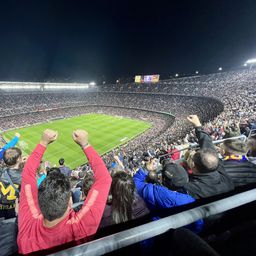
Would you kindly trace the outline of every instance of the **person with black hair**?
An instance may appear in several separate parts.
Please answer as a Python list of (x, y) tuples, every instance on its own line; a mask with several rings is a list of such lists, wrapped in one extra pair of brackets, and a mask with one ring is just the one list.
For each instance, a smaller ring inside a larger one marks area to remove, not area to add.
[(197, 199), (201, 198), (205, 198), (223, 193), (230, 191), (234, 189), (234, 185), (232, 181), (226, 172), (219, 158), (216, 150), (212, 142), (211, 137), (207, 133), (203, 131), (201, 123), (197, 115), (191, 115), (187, 117), (188, 121), (194, 125), (195, 129), (196, 136), (198, 140), (200, 149), (193, 154), (190, 158), (189, 165), (193, 173), (189, 177), (189, 181), (184, 187), (188, 192), (192, 196)]
[[(73, 204), (73, 208), (76, 212), (79, 211), (82, 207), (82, 202), (86, 199), (91, 188), (94, 183), (94, 176), (92, 171), (87, 171), (83, 173), (83, 179), (79, 181), (77, 180), (76, 179), (76, 189), (75, 193), (76, 194), (72, 193), (72, 199), (74, 204), (79, 203), (79, 204), (74, 207), (74, 205)], [(79, 174), (81, 175), (82, 171), (80, 171)], [(72, 181), (71, 179), (71, 183), (72, 185)], [(77, 182), (78, 181), (78, 184)]]
[(89, 171), (87, 171), (82, 182), (82, 194), (81, 199), (84, 200), (85, 200), (94, 182), (94, 177), (93, 172)]
[(21, 188), (18, 221), (19, 232), (17, 240), (20, 254), (26, 254), (55, 247), (73, 241), (83, 239), (95, 234), (98, 228), (105, 206), (111, 183), (111, 178), (104, 163), (98, 154), (88, 142), (88, 132), (81, 130), (77, 130), (73, 132), (73, 140), (81, 147), (88, 159), (94, 173), (94, 182), (80, 211), (76, 212), (72, 209), (71, 190), (71, 186), (67, 177), (60, 172), (58, 168), (50, 171), (45, 179), (37, 190), (36, 172), (45, 151), (49, 144), (55, 141), (59, 134), (55, 131), (46, 129), (43, 134), (40, 142), (36, 147), (28, 159), (24, 168), (22, 175), (22, 184)]
[(106, 206), (100, 226), (104, 227), (129, 221), (130, 220), (139, 218), (144, 216), (149, 213), (149, 211), (144, 201), (137, 193), (134, 181), (130, 174), (120, 171), (115, 173), (112, 177), (112, 182), (110, 192), (111, 198), (111, 202)]
[(65, 165), (65, 161), (62, 157), (60, 160), (59, 158), (59, 168), (62, 174), (63, 174), (68, 177), (70, 177), (72, 172), (70, 168), (66, 166)]
[(6, 150), (3, 155), (3, 160), (6, 166), (3, 170), (0, 170), (0, 217), (4, 217), (5, 219), (14, 218), (16, 215), (15, 211), (16, 203), (17, 197), (18, 199), (21, 182), (21, 170), (22, 170), (20, 166), (22, 162), (22, 152), (18, 147), (14, 147)]

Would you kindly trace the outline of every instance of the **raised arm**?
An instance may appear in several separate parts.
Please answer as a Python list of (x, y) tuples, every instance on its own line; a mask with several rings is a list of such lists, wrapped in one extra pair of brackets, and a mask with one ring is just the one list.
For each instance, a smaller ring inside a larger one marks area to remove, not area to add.
[(20, 134), (19, 133), (15, 133), (15, 137), (10, 141), (6, 144), (5, 144), (3, 148), (5, 148), (5, 150), (9, 148), (13, 147), (18, 143), (20, 136)]
[(155, 185), (151, 183), (146, 183), (145, 180), (147, 176), (144, 172), (144, 171), (140, 169), (134, 176), (133, 178), (136, 186), (136, 188), (139, 194), (145, 201), (151, 210), (154, 209), (160, 209), (169, 208), (193, 202), (195, 201), (191, 196), (170, 190), (167, 188), (163, 186), (159, 185)]
[(213, 144), (212, 140), (208, 133), (204, 132), (202, 128), (202, 125), (197, 115), (189, 115), (187, 118), (188, 121), (193, 124), (195, 128), (196, 136), (199, 142), (200, 149), (210, 148), (214, 150), (215, 150), (215, 148)]
[(29, 224), (28, 219), (37, 218), (40, 212), (38, 204), (38, 193), (36, 177), (36, 170), (38, 169), (41, 160), (48, 144), (49, 144), (57, 139), (57, 132), (50, 130), (45, 130), (45, 131), (40, 142), (29, 157), (24, 167), (22, 174), (22, 181), (20, 197), (19, 212), (18, 218), (19, 220), (19, 226), (20, 234)]
[(117, 162), (119, 166), (122, 166), (120, 167), (124, 170), (125, 169), (123, 163), (119, 158), (119, 156), (115, 155), (114, 158), (116, 162)]
[(147, 174), (140, 168), (137, 172), (133, 177), (134, 182), (136, 187), (136, 189), (138, 193), (142, 198), (143, 195), (143, 190), (146, 185), (145, 180), (147, 176)]
[(3, 159), (3, 155), (6, 150), (12, 147), (13, 147), (18, 143), (20, 135), (19, 133), (15, 133), (15, 137), (10, 141), (3, 146), (0, 150), (0, 160), (2, 160)]
[(82, 130), (78, 130), (73, 133), (73, 138), (76, 143), (81, 146), (84, 152), (88, 159), (92, 169), (94, 173), (94, 177), (95, 181), (90, 190), (82, 208), (72, 219), (70, 219), (69, 223), (75, 225), (75, 229), (79, 230), (79, 232), (75, 232), (76, 240), (84, 237), (90, 235), (95, 234), (97, 230), (99, 225), (105, 208), (108, 195), (112, 180), (110, 175), (103, 161), (98, 154), (88, 142), (88, 133)]

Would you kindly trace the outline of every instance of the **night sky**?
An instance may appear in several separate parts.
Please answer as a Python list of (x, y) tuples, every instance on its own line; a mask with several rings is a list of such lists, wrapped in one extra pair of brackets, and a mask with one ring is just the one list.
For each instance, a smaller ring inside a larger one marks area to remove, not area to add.
[(166, 78), (176, 73), (188, 75), (198, 70), (202, 73), (215, 72), (220, 65), (225, 70), (236, 68), (242, 65), (243, 61), (256, 56), (256, 0), (229, 1), (225, 0), (179, 1), (115, 1), (107, 0), (98, 1), (35, 0), (31, 1), (19, 0), (15, 1), (9, 0), (0, 2), (0, 29), (1, 33), (0, 48), (0, 80), (31, 81), (91, 81), (91, 80), (112, 82), (121, 77), (132, 77), (137, 74), (160, 74), (162, 78)]

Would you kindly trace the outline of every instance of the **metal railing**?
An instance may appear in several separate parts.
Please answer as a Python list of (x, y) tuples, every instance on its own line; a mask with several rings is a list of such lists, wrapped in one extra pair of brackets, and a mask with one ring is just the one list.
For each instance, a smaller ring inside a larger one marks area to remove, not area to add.
[[(213, 143), (214, 145), (222, 143), (225, 141), (230, 140), (235, 140), (240, 139), (244, 141), (244, 143), (247, 139), (248, 138), (244, 135), (240, 135), (240, 136), (233, 137), (219, 140), (213, 141)], [(186, 150), (199, 148), (199, 144), (195, 142), (196, 143), (190, 143), (189, 146), (182, 148), (176, 151), (177, 152), (185, 151)], [(158, 156), (160, 157), (163, 157), (168, 156), (173, 154), (175, 153), (167, 153), (162, 155)]]
[(256, 129), (251, 129), (249, 134), (248, 137), (249, 138), (253, 136), (256, 136)]
[(185, 226), (194, 222), (200, 219), (204, 218), (227, 211), (246, 204), (252, 202), (256, 200), (256, 188), (248, 191), (244, 192), (219, 200), (176, 214), (172, 215), (168, 217), (139, 226), (92, 241), (63, 251), (58, 252), (52, 255), (61, 256), (68, 256), (72, 255), (81, 256), (79, 255), (93, 256), (102, 255), (113, 251), (139, 242), (156, 236), (162, 234), (166, 232), (170, 229), (174, 229)]
[[(164, 233), (170, 229), (173, 229), (188, 225), (200, 219), (208, 217), (215, 214), (222, 213), (226, 211), (251, 202), (256, 200), (256, 189), (248, 191), (232, 196), (204, 205), (167, 217), (157, 221), (155, 221), (124, 231), (89, 242), (85, 244), (81, 245), (59, 252), (53, 255), (61, 255), (65, 256), (74, 255), (100, 255), (108, 253), (139, 242)], [(223, 142), (227, 140), (235, 140), (239, 139), (246, 141), (247, 137), (245, 135), (242, 135), (231, 138), (213, 141), (215, 145)], [(192, 148), (198, 147), (197, 142), (178, 151), (186, 150)], [(79, 202), (76, 206), (83, 203)]]

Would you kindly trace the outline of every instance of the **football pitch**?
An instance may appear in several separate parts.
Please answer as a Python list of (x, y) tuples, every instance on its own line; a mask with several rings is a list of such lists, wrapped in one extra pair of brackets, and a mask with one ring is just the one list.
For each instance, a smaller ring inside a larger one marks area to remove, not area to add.
[(21, 135), (18, 145), (26, 155), (30, 154), (39, 142), (43, 131), (48, 128), (58, 131), (59, 135), (57, 141), (49, 145), (44, 155), (43, 159), (51, 162), (51, 166), (56, 164), (58, 167), (58, 161), (61, 157), (65, 159), (65, 164), (72, 169), (87, 162), (85, 155), (76, 143), (75, 144), (72, 138), (72, 132), (77, 129), (85, 129), (89, 134), (89, 142), (97, 151), (101, 155), (113, 149), (122, 144), (126, 143), (133, 138), (144, 132), (152, 126), (150, 123), (138, 120), (100, 114), (87, 114), (66, 119), (62, 119), (18, 129), (8, 131), (4, 133), (4, 138), (8, 141), (14, 137), (15, 132), (19, 132)]

